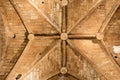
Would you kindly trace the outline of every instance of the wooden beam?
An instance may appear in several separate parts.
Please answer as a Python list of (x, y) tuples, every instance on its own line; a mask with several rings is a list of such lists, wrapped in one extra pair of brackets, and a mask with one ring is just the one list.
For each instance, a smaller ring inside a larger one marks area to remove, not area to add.
[(61, 28), (62, 30), (61, 29), (62, 33), (66, 33), (67, 31), (67, 6), (64, 6), (62, 9), (62, 26)]
[(14, 9), (21, 21), (27, 32), (28, 33), (32, 33), (32, 30), (28, 27), (27, 26), (23, 20), (18, 10), (17, 11), (17, 7), (15, 5), (13, 0), (9, 0), (10, 3)]
[(79, 56), (81, 56), (87, 60), (91, 65), (95, 65), (85, 54), (87, 53), (85, 52), (81, 50), (81, 51), (77, 49), (79, 48), (74, 47), (72, 43), (71, 43), (69, 39), (67, 41), (68, 46), (75, 52), (75, 54), (79, 59)]
[(61, 40), (61, 55), (62, 53), (61, 58), (61, 67), (66, 67), (67, 65), (67, 53), (66, 48), (67, 50), (66, 46), (67, 47), (66, 41), (65, 40)]
[(97, 68), (96, 68), (95, 64), (84, 54), (88, 54), (84, 51), (80, 50), (79, 51), (77, 47), (74, 47), (70, 41), (71, 40), (67, 40), (67, 42), (70, 48), (74, 51), (76, 56), (79, 58), (79, 56), (82, 56), (90, 65), (91, 63), (91, 65), (95, 70), (98, 74), (100, 76), (104, 76), (102, 77), (106, 78), (101, 72), (100, 74), (101, 71)]
[[(22, 77), (22, 79), (28, 75), (40, 62), (42, 58), (43, 60), (43, 57), (50, 53), (50, 52), (56, 48), (56, 46), (59, 46), (57, 45), (59, 41), (57, 42), (58, 41), (54, 41), (49, 45), (51, 46), (46, 47), (44, 51), (43, 52), (38, 54), (37, 56), (36, 54), (36, 58), (32, 64), (31, 62), (31, 67), (29, 71), (25, 73), (27, 74), (24, 75), (24, 77)], [(50, 77), (54, 75), (59, 73), (59, 70), (56, 71), (50, 74), (45, 77), (44, 77), (41, 79), (39, 80), (46, 80)]]
[(67, 38), (72, 39), (96, 39), (96, 35), (79, 35), (71, 34), (67, 36), (69, 37)]
[(117, 64), (115, 60), (114, 60), (112, 55), (108, 48), (107, 47), (107, 46), (103, 40), (99, 41), (99, 44), (101, 47), (106, 53), (115, 66), (120, 73), (120, 66), (118, 65)]
[(35, 36), (35, 40), (40, 40), (41, 38), (50, 39), (60, 39), (60, 36)]
[[(33, 68), (37, 66), (40, 61), (44, 56), (48, 54), (54, 49), (55, 49), (56, 45), (57, 47), (56, 43), (59, 43), (57, 41), (53, 41), (50, 46), (47, 47), (43, 52), (38, 54), (36, 57), (35, 61), (32, 63), (31, 62), (30, 68), (31, 66), (30, 70), (24, 74), (22, 78), (20, 79), (22, 79), (28, 75), (26, 74), (30, 74), (28, 73), (30, 72), (34, 69)], [(24, 50), (21, 56), (17, 62), (14, 67), (11, 71), (9, 75), (7, 76), (6, 80), (9, 80), (14, 77), (18, 75), (14, 74), (15, 73), (20, 73), (15, 71), (18, 70), (18, 66), (20, 63), (25, 54), (28, 52), (30, 47), (34, 40), (31, 40), (31, 38)]]
[(35, 1), (29, 0), (28, 0), (31, 5), (37, 10), (39, 14), (43, 16), (54, 28), (60, 33), (61, 33), (61, 31), (58, 25), (54, 24), (48, 17), (49, 16), (45, 16), (47, 15), (41, 10), (43, 9), (38, 8), (38, 6), (33, 2)]
[(30, 40), (23, 51), (23, 52), (20, 57), (11, 71), (8, 75), (5, 80), (10, 80), (14, 75), (14, 77), (18, 75), (14, 74), (12, 74), (16, 72), (16, 69), (19, 69), (15, 67), (19, 67), (17, 65), (19, 64), (22, 58), (26, 53), (29, 49), (33, 41), (34, 40)]
[(73, 28), (77, 27), (78, 23), (79, 24), (91, 15), (96, 9), (104, 0), (98, 0), (90, 9), (88, 12), (89, 13), (84, 14), (86, 15), (84, 16), (78, 20), (75, 24), (76, 25), (74, 25), (69, 29), (67, 33), (70, 33), (73, 29)]
[(58, 41), (53, 41), (49, 46), (45, 48), (45, 50), (41, 53), (40, 53), (36, 56), (36, 60), (32, 63), (32, 66), (38, 65), (38, 64), (43, 57), (48, 54), (53, 50), (56, 48), (57, 44), (59, 41), (57, 42)]
[(112, 8), (111, 10), (104, 21), (101, 27), (98, 32), (102, 33), (103, 32), (104, 32), (106, 28), (107, 31), (108, 26), (107, 26), (111, 19), (115, 13), (119, 6), (119, 4), (117, 3), (115, 3)]
[(58, 35), (35, 35), (35, 40), (40, 40), (41, 38), (52, 39), (60, 39), (60, 36)]

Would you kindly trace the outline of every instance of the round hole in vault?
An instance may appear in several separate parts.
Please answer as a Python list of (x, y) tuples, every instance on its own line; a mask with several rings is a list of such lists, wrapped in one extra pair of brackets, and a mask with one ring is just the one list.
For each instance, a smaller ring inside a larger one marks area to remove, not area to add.
[(46, 2), (42, 1), (42, 5), (43, 4)]
[(115, 59), (119, 57), (115, 56), (114, 56)]

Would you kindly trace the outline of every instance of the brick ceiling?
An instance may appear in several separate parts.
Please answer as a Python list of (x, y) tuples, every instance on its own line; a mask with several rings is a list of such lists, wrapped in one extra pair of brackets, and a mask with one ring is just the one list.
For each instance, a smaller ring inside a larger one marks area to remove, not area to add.
[[(21, 80), (25, 79), (28, 74), (35, 69), (40, 69), (41, 73), (40, 79), (43, 80), (82, 80), (96, 79), (105, 80), (120, 80), (120, 53), (115, 54), (113, 46), (120, 46), (120, 11), (119, 2), (116, 0), (58, 0), (4, 0), (0, 0), (0, 80), (14, 80), (20, 73), (22, 76)], [(91, 70), (94, 71), (91, 75)], [(87, 66), (83, 65), (86, 64)], [(82, 72), (79, 71), (84, 71)]]

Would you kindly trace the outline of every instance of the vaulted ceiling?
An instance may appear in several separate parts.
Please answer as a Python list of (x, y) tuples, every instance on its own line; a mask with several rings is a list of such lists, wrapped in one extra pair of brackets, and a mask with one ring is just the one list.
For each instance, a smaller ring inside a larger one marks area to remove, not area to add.
[[(119, 80), (120, 78), (120, 13), (120, 5), (119, 7), (120, 1), (118, 0), (0, 0), (0, 80), (15, 80), (17, 77), (21, 76), (20, 80)], [(30, 79), (31, 72), (37, 72), (33, 74), (39, 75), (39, 78), (35, 77)]]

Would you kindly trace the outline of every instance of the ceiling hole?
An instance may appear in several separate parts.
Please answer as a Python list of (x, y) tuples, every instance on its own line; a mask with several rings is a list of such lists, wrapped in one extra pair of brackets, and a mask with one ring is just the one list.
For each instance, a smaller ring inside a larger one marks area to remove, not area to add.
[(39, 55), (42, 55), (42, 53), (39, 53)]
[(16, 34), (13, 34), (12, 38), (16, 38)]
[(16, 78), (16, 80), (20, 79), (22, 75), (23, 74), (18, 74)]
[(114, 56), (115, 59), (119, 57), (115, 56)]
[(44, 1), (42, 1), (42, 4), (44, 4)]

